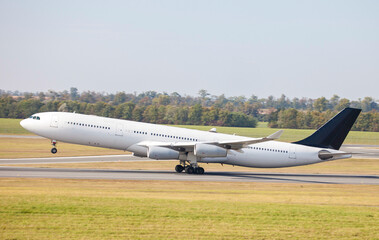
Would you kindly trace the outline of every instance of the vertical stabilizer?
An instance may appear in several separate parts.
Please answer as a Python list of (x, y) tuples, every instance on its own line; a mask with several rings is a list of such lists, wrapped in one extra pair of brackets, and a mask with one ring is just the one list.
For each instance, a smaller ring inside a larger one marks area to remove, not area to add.
[(361, 109), (350, 108), (346, 108), (340, 112), (334, 117), (326, 123), (310, 136), (300, 141), (294, 143), (308, 146), (324, 148), (329, 148), (339, 150), (348, 133), (355, 122), (361, 111)]

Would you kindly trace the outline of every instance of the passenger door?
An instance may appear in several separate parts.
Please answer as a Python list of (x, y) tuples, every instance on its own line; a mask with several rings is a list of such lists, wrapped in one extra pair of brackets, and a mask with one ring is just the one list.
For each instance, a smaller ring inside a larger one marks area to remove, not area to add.
[(116, 129), (115, 135), (118, 136), (123, 136), (123, 125), (121, 124), (117, 124)]
[(296, 159), (296, 155), (295, 146), (290, 146), (289, 149), (289, 158), (294, 159)]
[(50, 127), (58, 128), (59, 119), (57, 115), (52, 115), (50, 125)]

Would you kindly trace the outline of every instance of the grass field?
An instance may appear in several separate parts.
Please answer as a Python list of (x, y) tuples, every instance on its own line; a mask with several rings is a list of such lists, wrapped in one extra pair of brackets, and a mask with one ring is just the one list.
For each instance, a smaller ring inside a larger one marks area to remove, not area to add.
[[(296, 184), (224, 182), (129, 181), (103, 180), (45, 179), (0, 178), (0, 239), (379, 239), (379, 186), (375, 185)], [(376, 159), (346, 159), (318, 164), (293, 168), (271, 169), (254, 169), (215, 164), (202, 164), (209, 171), (243, 171), (268, 172), (316, 173), (378, 174), (379, 168)], [(0, 158), (39, 157), (51, 157), (49, 139), (0, 138)], [(126, 169), (172, 170), (177, 161), (149, 161), (140, 162), (84, 163), (24, 165), (30, 167)], [(125, 154), (121, 151), (59, 143), (57, 156), (71, 156), (117, 154)], [(234, 133), (241, 135), (256, 137), (268, 135), (276, 130), (263, 127), (254, 129), (242, 128), (217, 128), (219, 132)], [(347, 143), (378, 144), (378, 133), (369, 133), (351, 132), (353, 139)], [(19, 120), (8, 120), (4, 122), (0, 118), (0, 134), (25, 134), (18, 124)], [(287, 134), (292, 133), (300, 138), (314, 131), (300, 130), (288, 130)], [(186, 126), (208, 130), (212, 127)], [(282, 140), (291, 141), (289, 135)]]
[(148, 181), (66, 180), (62, 179), (10, 179), (2, 178), (0, 182), (0, 239), (379, 239), (379, 219), (379, 186), (343, 185), (248, 183), (184, 182)]
[(23, 158), (46, 157), (54, 157), (77, 156), (100, 155), (111, 155), (124, 154), (129, 153), (120, 150), (116, 150), (94, 147), (71, 144), (66, 143), (58, 142), (57, 146), (58, 150), (58, 153), (54, 155), (50, 153), (51, 145), (50, 140), (46, 139), (12, 138), (0, 138), (0, 158)]
[[(267, 136), (273, 133), (279, 129), (268, 128), (266, 123), (259, 123), (257, 128), (246, 128), (224, 127), (216, 127), (218, 132), (222, 133), (233, 134), (250, 137), (262, 137)], [(344, 143), (347, 144), (370, 144), (379, 145), (379, 132), (365, 132), (351, 131), (347, 137)], [(0, 119), (0, 134), (15, 134), (32, 135), (27, 131), (25, 130), (19, 125), (20, 119)], [(279, 140), (289, 142), (300, 140), (312, 134), (316, 130), (292, 129), (285, 129), (283, 134)], [(175, 125), (181, 127), (192, 129), (196, 129), (201, 130), (208, 131), (214, 126), (203, 126), (181, 125)]]
[(0, 134), (19, 134), (28, 135), (32, 135), (32, 134), (23, 128), (21, 127), (20, 122), (23, 119), (14, 119), (0, 118)]

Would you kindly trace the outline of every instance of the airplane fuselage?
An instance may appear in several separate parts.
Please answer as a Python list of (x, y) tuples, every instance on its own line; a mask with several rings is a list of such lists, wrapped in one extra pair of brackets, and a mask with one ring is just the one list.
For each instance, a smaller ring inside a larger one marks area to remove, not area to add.
[[(29, 131), (46, 138), (69, 143), (108, 148), (116, 149), (133, 152), (135, 156), (148, 157), (148, 149), (145, 145), (141, 145), (140, 142), (169, 143), (209, 143), (223, 141), (247, 140), (251, 138), (212, 132), (208, 132), (168, 126), (130, 121), (82, 114), (61, 112), (49, 112), (45, 113), (38, 113), (29, 118), (22, 121), (21, 125)], [(321, 159), (319, 155), (320, 151), (327, 151), (333, 153), (342, 153), (337, 150), (306, 146), (298, 144), (273, 141), (268, 141), (248, 145), (238, 149), (228, 149), (226, 156), (220, 157), (197, 157), (197, 162), (214, 163), (219, 163), (249, 167), (266, 168), (286, 167), (310, 164), (327, 161)], [(177, 160), (188, 161), (194, 158), (193, 153), (181, 153)], [(334, 156), (326, 160), (333, 160), (351, 157), (349, 153), (342, 155)]]

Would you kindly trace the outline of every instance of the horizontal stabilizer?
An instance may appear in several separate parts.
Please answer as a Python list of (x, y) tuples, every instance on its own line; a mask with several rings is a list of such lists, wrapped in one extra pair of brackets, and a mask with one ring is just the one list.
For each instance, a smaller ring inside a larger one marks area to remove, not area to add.
[(326, 160), (337, 157), (345, 156), (344, 158), (350, 157), (353, 155), (351, 154), (356, 154), (357, 153), (341, 152), (330, 152), (326, 150), (322, 150), (320, 151), (319, 151), (318, 155), (320, 159), (325, 160)]

